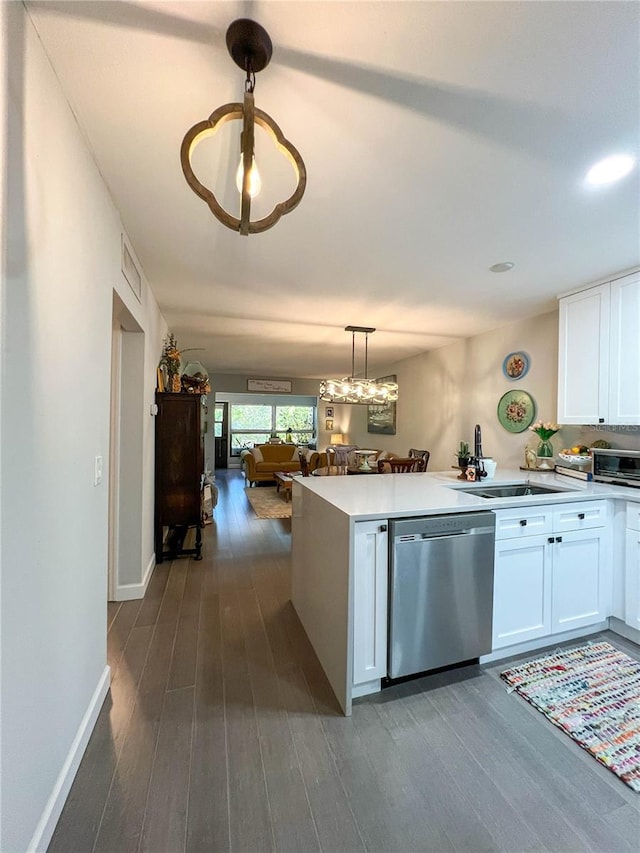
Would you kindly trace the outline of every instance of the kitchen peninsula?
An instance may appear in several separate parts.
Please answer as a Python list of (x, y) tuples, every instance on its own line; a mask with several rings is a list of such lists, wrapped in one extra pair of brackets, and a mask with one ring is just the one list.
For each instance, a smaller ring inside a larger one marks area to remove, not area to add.
[[(292, 543), (292, 602), (344, 713), (351, 714), (352, 698), (379, 691), (387, 672), (388, 525), (391, 519), (453, 516), (490, 511), (495, 514), (495, 566), (492, 649), (485, 661), (572, 639), (610, 627), (637, 642), (640, 638), (640, 579), (638, 535), (626, 538), (626, 576), (625, 572), (625, 530), (637, 530), (640, 513), (640, 490), (577, 480), (550, 473), (503, 471), (491, 483), (497, 486), (529, 482), (555, 490), (549, 493), (489, 499), (468, 493), (468, 484), (458, 481), (454, 472), (353, 477), (296, 478), (293, 485)], [(488, 481), (476, 485), (481, 492)], [(453, 610), (450, 619), (460, 618)]]

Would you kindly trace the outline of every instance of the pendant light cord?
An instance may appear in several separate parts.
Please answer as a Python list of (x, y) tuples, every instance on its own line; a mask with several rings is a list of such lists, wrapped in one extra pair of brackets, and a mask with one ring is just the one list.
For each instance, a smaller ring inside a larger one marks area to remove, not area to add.
[[(369, 332), (364, 332), (365, 338), (364, 372), (364, 380), (368, 381), (368, 340)], [(352, 361), (351, 378), (356, 379), (355, 364), (355, 339), (356, 331), (352, 331)]]
[(355, 332), (352, 332), (352, 362), (351, 379), (355, 378)]
[(364, 377), (365, 381), (368, 381), (368, 339), (369, 333), (365, 333), (365, 360)]
[(255, 87), (255, 74), (252, 68), (251, 59), (249, 55), (247, 55), (245, 61), (246, 78), (245, 81), (245, 93), (253, 94)]

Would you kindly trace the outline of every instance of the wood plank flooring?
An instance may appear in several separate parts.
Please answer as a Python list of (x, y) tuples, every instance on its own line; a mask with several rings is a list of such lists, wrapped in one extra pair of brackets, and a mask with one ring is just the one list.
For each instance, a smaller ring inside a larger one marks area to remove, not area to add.
[[(220, 493), (213, 524), (205, 528), (203, 561), (180, 559), (156, 567), (145, 600), (108, 604), (108, 661), (112, 669), (112, 685), (49, 848), (50, 853), (224, 851), (247, 853), (267, 851), (365, 851), (553, 851), (637, 851), (640, 847), (640, 798), (515, 694), (507, 694), (497, 675), (505, 664), (461, 669), (408, 682), (355, 703), (352, 719), (343, 718), (289, 600), (290, 520), (257, 520), (245, 497), (241, 473), (230, 471), (217, 475)], [(601, 636), (638, 658), (639, 648), (609, 632)]]

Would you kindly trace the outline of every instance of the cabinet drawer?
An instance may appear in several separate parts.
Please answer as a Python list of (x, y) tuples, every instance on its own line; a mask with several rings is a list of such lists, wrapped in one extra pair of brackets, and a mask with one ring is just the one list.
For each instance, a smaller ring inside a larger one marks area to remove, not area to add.
[(565, 531), (601, 527), (607, 523), (608, 517), (608, 503), (604, 500), (561, 505), (554, 507), (553, 514), (553, 533), (561, 533)]
[(526, 507), (494, 511), (496, 516), (496, 523), (495, 536), (496, 540), (519, 538), (552, 532), (552, 508), (543, 506), (535, 507), (528, 506)]
[(627, 502), (627, 510), (626, 527), (631, 530), (640, 530), (640, 503)]

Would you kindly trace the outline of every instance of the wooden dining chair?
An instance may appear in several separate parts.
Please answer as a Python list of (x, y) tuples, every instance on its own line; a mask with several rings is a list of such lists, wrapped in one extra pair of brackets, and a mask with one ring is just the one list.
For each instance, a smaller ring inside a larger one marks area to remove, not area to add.
[(378, 473), (405, 473), (424, 472), (426, 469), (426, 463), (424, 458), (416, 457), (395, 457), (381, 460), (378, 461)]
[(429, 460), (430, 456), (430, 451), (413, 448), (410, 448), (408, 454), (409, 458), (420, 458), (424, 459), (425, 463), (425, 472), (428, 465)]

